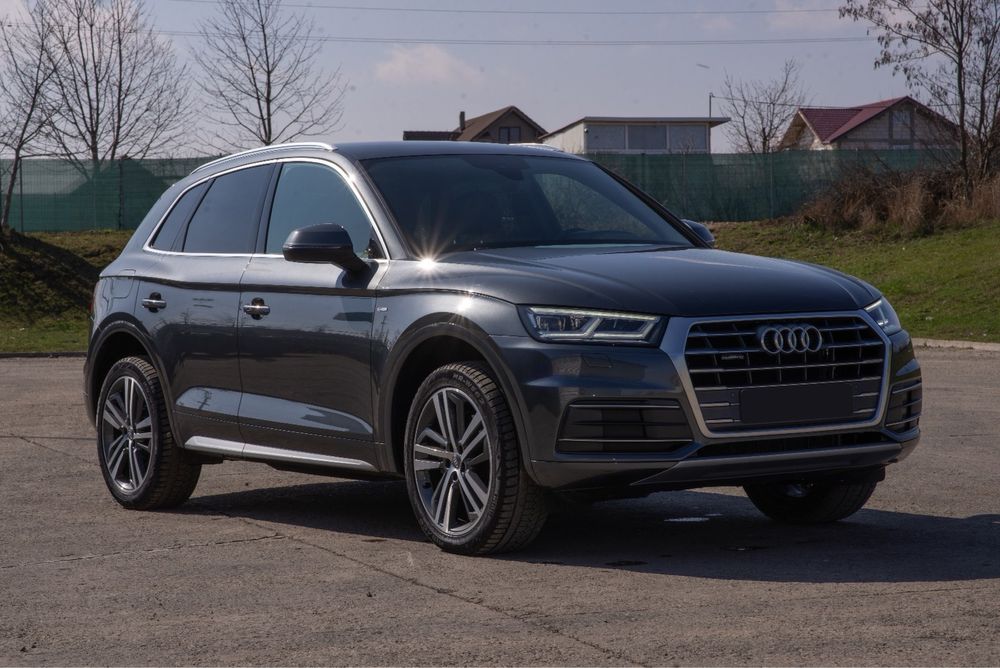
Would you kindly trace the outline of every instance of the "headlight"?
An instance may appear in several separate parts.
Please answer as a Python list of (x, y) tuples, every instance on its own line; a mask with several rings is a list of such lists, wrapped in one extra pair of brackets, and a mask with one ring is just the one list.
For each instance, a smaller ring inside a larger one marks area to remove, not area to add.
[(898, 316), (888, 301), (883, 297), (865, 309), (888, 336), (902, 330), (901, 324)]
[(659, 330), (659, 326), (663, 319), (659, 316), (566, 308), (536, 307), (524, 307), (521, 312), (526, 326), (534, 337), (546, 341), (570, 341), (628, 343), (650, 343)]

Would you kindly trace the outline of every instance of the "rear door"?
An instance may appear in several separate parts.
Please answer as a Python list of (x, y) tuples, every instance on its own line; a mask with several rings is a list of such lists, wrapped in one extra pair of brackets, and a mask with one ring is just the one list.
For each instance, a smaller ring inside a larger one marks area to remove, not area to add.
[(245, 442), (301, 452), (348, 460), (343, 464), (374, 463), (371, 361), (371, 341), (375, 291), (384, 263), (365, 276), (352, 276), (333, 264), (307, 264), (287, 262), (281, 254), (281, 247), (291, 230), (315, 224), (337, 223), (350, 233), (357, 255), (371, 259), (385, 257), (368, 210), (348, 181), (346, 173), (328, 162), (284, 162), (270, 203), (267, 227), (262, 230), (258, 254), (251, 259), (243, 279), (239, 319), (240, 367), (244, 394), (239, 413)]
[(237, 170), (193, 186), (179, 198), (150, 243), (149, 250), (160, 257), (156, 269), (140, 284), (138, 315), (154, 342), (155, 351), (159, 354), (174, 405), (175, 428), (184, 443), (194, 436), (239, 441), (238, 412), (241, 388), (238, 359), (237, 330), (241, 278), (253, 252), (264, 201), (274, 167), (267, 165)]

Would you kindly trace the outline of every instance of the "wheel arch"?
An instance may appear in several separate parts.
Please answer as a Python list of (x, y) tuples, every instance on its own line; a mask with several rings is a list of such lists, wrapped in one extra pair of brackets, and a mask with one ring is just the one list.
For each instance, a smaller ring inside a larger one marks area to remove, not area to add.
[(137, 322), (123, 319), (102, 326), (101, 330), (92, 340), (87, 359), (85, 378), (86, 410), (93, 424), (96, 419), (96, 410), (102, 385), (109, 371), (116, 362), (130, 356), (140, 356), (149, 360), (156, 370), (166, 399), (168, 415), (172, 415), (172, 403), (171, 396), (160, 361), (152, 352), (151, 342)]
[(420, 385), (431, 372), (448, 363), (467, 361), (478, 361), (486, 365), (505, 394), (514, 420), (523, 465), (533, 479), (526, 434), (522, 398), (495, 345), (485, 331), (468, 319), (448, 314), (443, 320), (430, 316), (416, 324), (402, 336), (394, 347), (396, 351), (387, 365), (383, 376), (385, 389), (380, 402), (379, 419), (385, 443), (385, 468), (391, 473), (402, 474), (404, 469), (402, 456), (406, 420), (410, 405)]

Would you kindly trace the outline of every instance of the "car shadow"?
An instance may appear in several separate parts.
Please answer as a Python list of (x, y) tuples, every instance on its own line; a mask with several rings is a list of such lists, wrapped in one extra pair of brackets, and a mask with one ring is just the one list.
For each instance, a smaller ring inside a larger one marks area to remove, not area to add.
[[(647, 573), (729, 580), (830, 583), (869, 582), (944, 582), (1000, 578), (1000, 514), (987, 514), (961, 518), (867, 509), (840, 523), (807, 527), (780, 525), (761, 516), (743, 495), (690, 491), (655, 494), (646, 498), (581, 505), (564, 505), (553, 514), (538, 539), (525, 550), (493, 558), (540, 564), (631, 570)], [(356, 535), (371, 543), (387, 539), (426, 542), (412, 515), (403, 482), (331, 482), (252, 490), (195, 498), (178, 512), (239, 517), (280, 524)]]

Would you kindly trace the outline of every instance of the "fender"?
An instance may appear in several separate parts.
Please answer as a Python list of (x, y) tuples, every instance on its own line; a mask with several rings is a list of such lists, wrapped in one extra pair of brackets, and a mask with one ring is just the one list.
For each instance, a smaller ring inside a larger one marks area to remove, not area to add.
[[(91, 339), (85, 364), (85, 383), (86, 409), (92, 424), (96, 424), (96, 405), (101, 389), (93, 375), (93, 364), (109, 338), (115, 334), (124, 333), (137, 340), (159, 376), (161, 388), (164, 395), (168, 417), (172, 430), (174, 425), (173, 411), (174, 401), (171, 389), (166, 381), (167, 377), (159, 357), (152, 353), (154, 349), (151, 338), (140, 322), (132, 314), (119, 313), (103, 322)], [(177, 434), (173, 433), (176, 442)]]
[(392, 438), (392, 407), (400, 372), (412, 352), (422, 343), (437, 336), (449, 336), (460, 339), (472, 346), (486, 361), (508, 400), (515, 426), (523, 465), (531, 478), (535, 480), (527, 445), (527, 435), (524, 418), (525, 410), (523, 398), (501, 357), (499, 349), (486, 332), (474, 322), (452, 313), (436, 313), (424, 317), (414, 323), (397, 340), (392, 348), (387, 361), (378, 375), (382, 378), (377, 384), (385, 388), (378, 401), (377, 412), (382, 438), (380, 443), (381, 451), (379, 455), (383, 470), (399, 474), (394, 458)]

